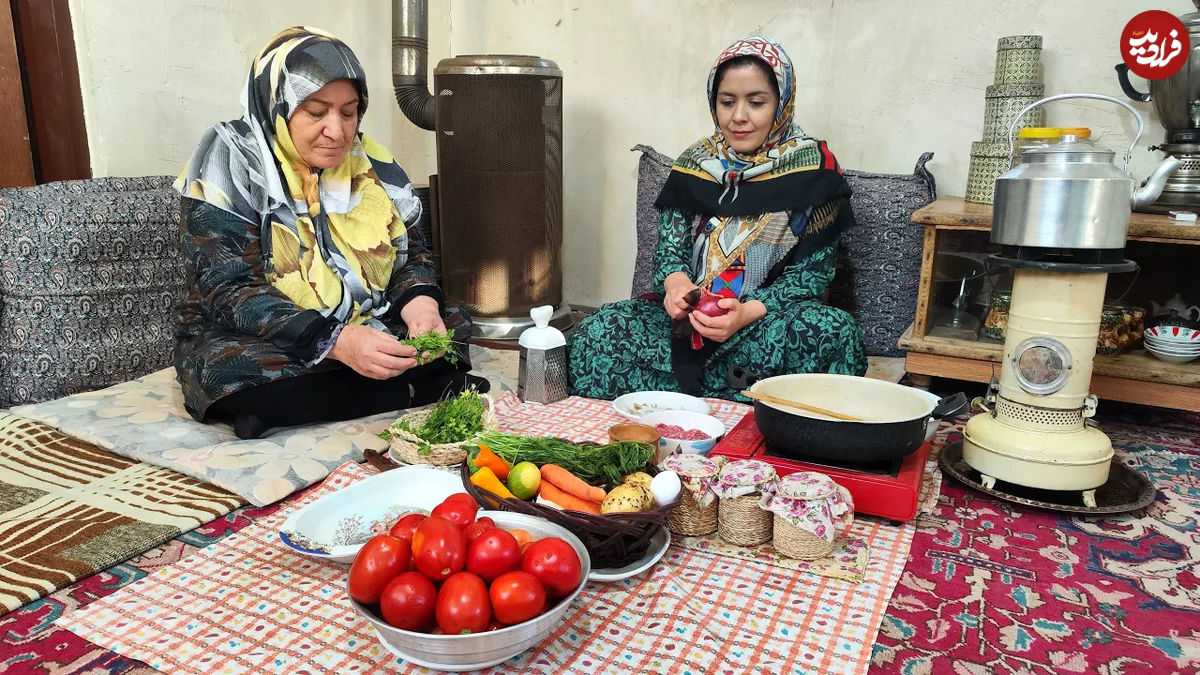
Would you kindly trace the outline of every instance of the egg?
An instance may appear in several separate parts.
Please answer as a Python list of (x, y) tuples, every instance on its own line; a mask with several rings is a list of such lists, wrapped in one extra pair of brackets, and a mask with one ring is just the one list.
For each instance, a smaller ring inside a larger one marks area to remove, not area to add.
[(650, 482), (649, 489), (656, 505), (660, 506), (674, 502), (678, 498), (682, 488), (681, 482), (677, 474), (673, 471), (662, 471), (653, 477)]

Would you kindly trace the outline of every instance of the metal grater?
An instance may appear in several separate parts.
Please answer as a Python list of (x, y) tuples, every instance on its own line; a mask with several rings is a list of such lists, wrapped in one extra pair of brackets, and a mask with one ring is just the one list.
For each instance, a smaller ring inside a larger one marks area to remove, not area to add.
[(523, 401), (547, 404), (567, 398), (567, 370), (566, 349), (565, 345), (546, 349), (520, 347), (520, 354), (518, 384), (518, 396)]

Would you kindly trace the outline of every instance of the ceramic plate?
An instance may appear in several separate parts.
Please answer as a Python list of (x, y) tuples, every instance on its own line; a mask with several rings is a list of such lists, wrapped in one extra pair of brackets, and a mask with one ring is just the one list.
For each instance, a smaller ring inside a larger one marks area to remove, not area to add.
[(632, 419), (637, 420), (650, 413), (667, 410), (684, 410), (696, 412), (707, 415), (711, 414), (711, 408), (708, 403), (699, 398), (677, 392), (657, 391), (644, 391), (623, 395), (614, 400), (612, 405), (616, 411)]
[(414, 511), (427, 513), (452, 493), (465, 492), (459, 474), (424, 466), (406, 466), (381, 473), (325, 496), (291, 515), (280, 528), (279, 535), (282, 543), (298, 553), (337, 562), (350, 563), (361, 547), (370, 537), (387, 530), (401, 514)]
[(657, 532), (652, 536), (645, 556), (625, 566), (617, 568), (600, 568), (592, 569), (588, 576), (589, 581), (605, 582), (622, 580), (639, 574), (647, 570), (659, 561), (668, 549), (671, 539), (669, 531), (664, 527), (660, 526)]

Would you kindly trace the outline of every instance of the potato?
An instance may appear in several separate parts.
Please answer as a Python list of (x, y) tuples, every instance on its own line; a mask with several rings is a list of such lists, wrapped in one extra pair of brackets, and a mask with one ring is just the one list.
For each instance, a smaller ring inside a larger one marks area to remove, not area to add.
[(616, 513), (635, 513), (648, 510), (653, 503), (653, 499), (647, 487), (633, 483), (624, 483), (613, 488), (601, 503), (601, 514)]
[(641, 485), (648, 488), (651, 482), (652, 478), (648, 473), (638, 471), (627, 475), (623, 478), (623, 483), (628, 484), (634, 484)]

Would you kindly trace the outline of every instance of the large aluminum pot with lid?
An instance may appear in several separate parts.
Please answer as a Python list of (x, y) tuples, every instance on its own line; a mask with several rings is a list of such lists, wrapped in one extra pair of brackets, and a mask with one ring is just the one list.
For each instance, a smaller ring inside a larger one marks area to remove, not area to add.
[(1094, 99), (1108, 101), (1125, 107), (1137, 120), (1138, 132), (1124, 156), (1124, 170), (1114, 165), (1115, 152), (1094, 145), (1090, 140), (1067, 134), (1054, 144), (1028, 149), (1021, 156), (1021, 162), (996, 180), (991, 241), (1003, 245), (1063, 249), (1124, 249), (1131, 208), (1152, 202), (1160, 195), (1167, 177), (1181, 164), (1176, 157), (1167, 156), (1140, 189), (1128, 171), (1129, 159), (1144, 129), (1144, 122), (1140, 114), (1129, 104), (1112, 97), (1095, 94), (1063, 94), (1045, 98), (1022, 109), (1014, 118), (1009, 129), (1010, 155), (1014, 148), (1013, 133), (1025, 113), (1047, 103), (1067, 99)]

